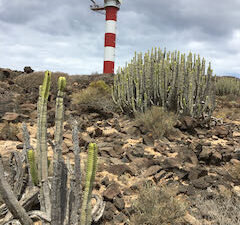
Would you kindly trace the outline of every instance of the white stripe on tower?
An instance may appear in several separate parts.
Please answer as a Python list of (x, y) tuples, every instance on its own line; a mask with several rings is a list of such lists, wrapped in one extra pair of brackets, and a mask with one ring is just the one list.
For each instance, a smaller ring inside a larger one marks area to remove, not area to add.
[(105, 46), (104, 53), (104, 61), (109, 61), (114, 62), (115, 56), (115, 49), (116, 48), (112, 47), (107, 46), (106, 48)]
[(116, 21), (112, 20), (107, 20), (106, 22), (106, 26), (105, 33), (111, 33), (116, 34)]
[(105, 43), (104, 48), (105, 46), (104, 53), (104, 66), (103, 73), (114, 73), (114, 66), (115, 54), (116, 30), (117, 12), (119, 8), (118, 6), (117, 8), (117, 1), (115, 0), (109, 0), (105, 5), (107, 6), (105, 7), (106, 13), (106, 20), (105, 39)]

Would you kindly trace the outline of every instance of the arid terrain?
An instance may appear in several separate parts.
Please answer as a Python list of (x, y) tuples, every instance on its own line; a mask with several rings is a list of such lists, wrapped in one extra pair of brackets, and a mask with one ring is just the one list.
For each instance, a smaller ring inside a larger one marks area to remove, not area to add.
[[(79, 124), (79, 138), (81, 149), (81, 160), (83, 171), (86, 160), (87, 143), (96, 142), (99, 150), (98, 157), (98, 167), (93, 192), (102, 195), (106, 204), (104, 214), (98, 224), (113, 225), (133, 224), (137, 217), (142, 218), (147, 215), (151, 217), (153, 221), (148, 224), (189, 224), (193, 225), (210, 224), (227, 224), (231, 225), (240, 223), (240, 97), (232, 96), (217, 96), (217, 105), (209, 125), (203, 124), (188, 116), (176, 119), (174, 126), (174, 132), (168, 132), (160, 138), (155, 138), (154, 134), (136, 121), (133, 117), (120, 113), (109, 104), (102, 101), (91, 104), (86, 103), (78, 105), (74, 101), (74, 94), (88, 87), (91, 82), (97, 80), (103, 80), (108, 86), (113, 84), (113, 75), (70, 76), (62, 73), (52, 73), (52, 84), (56, 83), (55, 76), (64, 75), (67, 79), (67, 87), (64, 101), (65, 107), (65, 113), (63, 149), (64, 157), (73, 158), (71, 120), (76, 119)], [(7, 167), (7, 160), (11, 152), (23, 150), (23, 138), (20, 125), (25, 121), (29, 130), (31, 139), (31, 145), (36, 148), (38, 86), (42, 83), (44, 72), (36, 72), (30, 73), (0, 69), (0, 152)], [(48, 107), (48, 136), (51, 140), (54, 135), (54, 126), (56, 87), (52, 86)], [(175, 219), (178, 214), (182, 221), (169, 222), (167, 217)], [(52, 157), (52, 150), (49, 145), (49, 156)], [(143, 208), (137, 210), (141, 203)], [(149, 191), (147, 184), (153, 189)], [(144, 224), (140, 222), (134, 224)]]

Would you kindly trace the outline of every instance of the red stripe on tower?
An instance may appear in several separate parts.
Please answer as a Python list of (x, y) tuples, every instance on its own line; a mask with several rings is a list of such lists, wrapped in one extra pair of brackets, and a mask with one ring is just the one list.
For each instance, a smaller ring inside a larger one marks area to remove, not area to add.
[(105, 36), (105, 48), (106, 46), (110, 47), (114, 47), (115, 48), (116, 39), (116, 35), (111, 33), (106, 33)]
[(106, 7), (106, 20), (112, 20), (117, 21), (117, 14), (118, 8), (113, 6), (110, 6)]
[(105, 42), (104, 47), (105, 47), (104, 52), (104, 64), (103, 73), (114, 73), (115, 50), (116, 44), (116, 28), (117, 16), (117, 12), (119, 9), (119, 1), (117, 0), (105, 0), (106, 20)]
[(114, 74), (114, 61), (104, 61), (104, 71), (107, 71), (104, 73), (109, 73)]

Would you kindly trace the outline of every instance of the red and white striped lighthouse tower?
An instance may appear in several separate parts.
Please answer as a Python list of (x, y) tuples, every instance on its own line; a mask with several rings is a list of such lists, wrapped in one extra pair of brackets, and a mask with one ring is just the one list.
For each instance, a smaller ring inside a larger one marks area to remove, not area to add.
[(104, 58), (103, 73), (108, 73), (113, 74), (114, 72), (115, 57), (116, 37), (116, 33), (117, 13), (118, 11), (122, 2), (121, 0), (104, 0), (104, 5), (103, 7), (99, 7), (95, 2), (96, 1), (91, 1), (95, 4), (90, 8), (95, 11), (104, 10), (105, 10), (106, 14), (106, 24), (105, 32), (104, 53)]

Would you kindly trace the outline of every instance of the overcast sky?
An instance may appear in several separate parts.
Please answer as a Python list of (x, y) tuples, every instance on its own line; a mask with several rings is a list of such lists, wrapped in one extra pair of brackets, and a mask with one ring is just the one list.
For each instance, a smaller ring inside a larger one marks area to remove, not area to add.
[[(96, 71), (102, 73), (104, 46), (105, 16), (89, 10), (90, 0), (0, 0), (0, 67), (22, 70), (24, 66), (30, 66), (35, 70), (46, 70), (66, 72), (70, 74), (90, 74)], [(115, 69), (119, 66), (124, 66), (134, 55), (135, 50), (145, 52), (153, 47), (166, 47), (168, 51), (179, 50), (186, 53), (191, 51), (211, 61), (214, 72), (218, 75), (229, 74), (240, 74), (240, 0), (123, 0), (122, 7), (118, 14), (117, 31), (116, 64)], [(100, 5), (104, 0), (96, 0)]]

